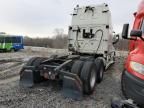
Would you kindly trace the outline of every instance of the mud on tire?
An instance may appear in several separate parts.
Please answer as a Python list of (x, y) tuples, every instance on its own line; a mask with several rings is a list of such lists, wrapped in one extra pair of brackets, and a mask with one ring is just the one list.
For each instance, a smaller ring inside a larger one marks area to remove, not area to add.
[(71, 71), (73, 73), (79, 76), (80, 76), (81, 72), (84, 62), (85, 61), (77, 60), (73, 63), (73, 65)]
[(97, 77), (97, 83), (99, 83), (103, 80), (104, 72), (105, 70), (103, 61), (100, 59), (96, 59), (95, 62), (95, 64), (97, 68), (96, 67)]
[(83, 66), (82, 70), (81, 71), (80, 77), (83, 83), (83, 90), (84, 94), (88, 94), (89, 95), (94, 91), (96, 84), (97, 76), (96, 72), (96, 68), (94, 62), (90, 61), (86, 61)]

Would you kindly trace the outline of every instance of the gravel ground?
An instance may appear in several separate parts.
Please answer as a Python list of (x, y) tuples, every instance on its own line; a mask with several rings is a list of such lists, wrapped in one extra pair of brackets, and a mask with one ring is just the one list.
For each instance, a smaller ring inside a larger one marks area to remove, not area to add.
[(110, 108), (110, 103), (112, 98), (116, 97), (121, 98), (123, 98), (121, 91), (120, 84), (120, 79), (123, 68), (124, 57), (122, 56), (123, 52), (116, 58), (116, 63), (108, 69), (105, 73), (103, 82), (96, 87), (95, 91), (92, 95), (88, 96), (84, 96), (83, 100), (79, 101), (75, 101), (67, 98), (64, 98), (61, 93), (61, 87), (56, 83), (58, 82), (47, 82), (39, 84), (32, 88), (21, 88), (19, 85), (19, 72), (22, 67), (26, 61), (30, 58), (34, 56), (49, 56), (52, 54), (57, 54), (55, 53), (63, 54), (67, 52), (66, 50), (57, 50), (42, 48), (36, 48), (26, 47), (26, 49), (19, 52), (13, 53), (0, 53), (0, 108)]

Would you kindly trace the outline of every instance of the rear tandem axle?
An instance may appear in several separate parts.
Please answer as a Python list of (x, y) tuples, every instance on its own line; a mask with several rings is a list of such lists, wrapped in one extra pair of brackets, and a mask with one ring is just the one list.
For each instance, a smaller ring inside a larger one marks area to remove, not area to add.
[[(32, 87), (34, 84), (42, 82), (48, 80), (58, 80), (63, 82), (63, 88), (62, 92), (64, 96), (73, 98), (74, 99), (81, 99), (83, 94), (90, 94), (93, 92), (96, 85), (96, 81), (98, 83), (100, 83), (103, 77), (103, 73), (105, 69), (105, 67), (103, 61), (99, 58), (95, 59), (94, 57), (90, 56), (82, 57), (78, 55), (66, 55), (68, 56), (63, 56), (57, 57), (59, 56), (53, 56), (49, 58), (37, 57), (31, 58), (28, 62), (23, 68), (20, 73), (20, 85), (27, 87)], [(99, 64), (99, 68), (98, 66)]]

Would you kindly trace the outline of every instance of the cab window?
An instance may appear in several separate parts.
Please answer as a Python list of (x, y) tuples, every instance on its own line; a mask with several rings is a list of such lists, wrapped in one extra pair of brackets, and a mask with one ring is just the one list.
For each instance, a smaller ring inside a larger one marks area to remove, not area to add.
[(4, 38), (2, 37), (0, 37), (0, 43), (4, 43)]
[(5, 37), (5, 43), (11, 43), (12, 41), (11, 37)]
[(15, 43), (21, 43), (21, 37), (12, 37), (12, 42)]
[(142, 21), (140, 30), (141, 30), (144, 35), (144, 18)]

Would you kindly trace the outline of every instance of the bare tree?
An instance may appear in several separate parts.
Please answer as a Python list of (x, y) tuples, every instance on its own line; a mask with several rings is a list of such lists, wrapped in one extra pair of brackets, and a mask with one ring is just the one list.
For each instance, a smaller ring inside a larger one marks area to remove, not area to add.
[(24, 39), (24, 44), (27, 46), (36, 46), (43, 47), (58, 48), (66, 48), (67, 46), (67, 36), (68, 35), (64, 34), (64, 30), (62, 29), (56, 29), (54, 30), (55, 36), (54, 34), (53, 38), (48, 38), (50, 37), (44, 38), (30, 38), (29, 36), (25, 36)]
[(54, 31), (55, 36), (62, 36), (64, 33), (64, 29), (60, 28), (56, 28)]

